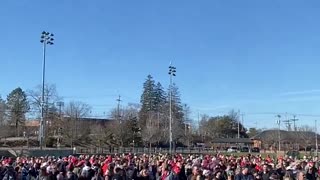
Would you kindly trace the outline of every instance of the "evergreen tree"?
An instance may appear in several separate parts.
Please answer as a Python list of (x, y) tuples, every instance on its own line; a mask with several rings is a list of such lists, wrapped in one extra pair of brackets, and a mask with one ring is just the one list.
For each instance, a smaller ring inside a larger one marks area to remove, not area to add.
[(5, 111), (6, 113), (6, 103), (1, 97), (0, 95), (0, 125), (4, 125), (6, 120), (5, 116), (6, 117)]
[[(200, 131), (200, 132), (202, 136), (206, 136), (210, 138), (236, 138), (238, 135), (238, 121), (232, 113), (228, 115), (211, 117), (207, 117), (206, 120), (201, 122)], [(240, 135), (241, 138), (248, 138), (248, 133), (247, 135), (246, 131), (241, 131), (241, 129), (242, 129), (246, 130), (242, 123), (239, 123)]]
[(150, 75), (148, 75), (146, 80), (143, 85), (143, 92), (141, 96), (140, 102), (141, 104), (141, 108), (139, 113), (139, 117), (140, 125), (144, 126), (145, 125), (146, 125), (147, 120), (150, 116), (151, 113), (156, 111), (156, 100), (155, 81), (154, 81), (152, 76)]
[(8, 112), (10, 120), (11, 123), (15, 125), (16, 133), (17, 137), (19, 134), (19, 126), (24, 124), (25, 119), (25, 115), (29, 110), (29, 104), (27, 100), (27, 96), (25, 92), (19, 87), (15, 89), (7, 96), (7, 102)]
[[(142, 144), (141, 132), (140, 133), (141, 129), (139, 127), (137, 118), (135, 117), (134, 117), (129, 120), (129, 125), (131, 132), (132, 137), (131, 138), (133, 143), (135, 143), (132, 145), (138, 146)], [(130, 143), (130, 140), (129, 141)]]
[(141, 97), (140, 103), (142, 104), (142, 108), (146, 108), (148, 112), (149, 111), (154, 111), (156, 107), (156, 102), (155, 95), (156, 97), (155, 89), (156, 91), (155, 81), (154, 81), (152, 76), (150, 75), (148, 75), (146, 80), (143, 86), (144, 90), (143, 93)]
[(171, 94), (172, 100), (172, 114), (174, 119), (180, 123), (183, 123), (184, 119), (183, 120), (184, 115), (183, 110), (183, 106), (181, 102), (181, 99), (179, 90), (176, 84), (174, 83), (173, 82)]
[[(175, 83), (173, 83), (171, 89), (171, 98), (172, 105), (171, 103), (172, 113), (172, 129), (173, 139), (175, 143), (179, 143), (178, 142), (184, 135), (184, 129), (185, 127), (184, 122), (184, 118), (183, 107), (181, 102), (180, 93), (178, 87)], [(168, 98), (168, 105), (170, 102), (170, 88), (169, 86)], [(169, 107), (169, 105), (166, 106)]]
[(57, 107), (53, 104), (49, 105), (48, 106), (46, 112), (46, 118), (47, 118), (54, 121), (59, 118), (59, 111)]
[(163, 87), (162, 86), (160, 82), (158, 82), (155, 88), (155, 101), (156, 111), (158, 112), (162, 112), (164, 106), (166, 102), (166, 95)]

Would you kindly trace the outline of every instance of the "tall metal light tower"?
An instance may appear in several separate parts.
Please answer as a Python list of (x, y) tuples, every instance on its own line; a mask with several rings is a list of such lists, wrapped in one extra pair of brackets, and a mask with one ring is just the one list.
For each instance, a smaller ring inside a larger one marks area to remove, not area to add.
[(315, 150), (316, 156), (318, 156), (318, 138), (317, 125), (317, 120), (315, 120), (315, 147), (316, 145)]
[(172, 66), (170, 62), (169, 71), (170, 79), (169, 96), (169, 128), (170, 144), (169, 151), (171, 155), (172, 151), (172, 146), (173, 142), (172, 133), (172, 82), (173, 76), (176, 76), (176, 67)]
[(277, 121), (278, 127), (278, 149), (279, 153), (281, 149), (281, 135), (280, 128), (281, 120), (281, 116), (279, 115), (277, 115), (278, 119)]
[(44, 118), (44, 114), (45, 94), (45, 74), (46, 56), (46, 49), (47, 45), (53, 45), (54, 37), (53, 39), (54, 34), (44, 31), (43, 31), (41, 35), (41, 39), (40, 41), (43, 45), (43, 57), (42, 76), (42, 86), (41, 105), (41, 115), (39, 131), (39, 135), (40, 149), (43, 149), (45, 137), (45, 133), (44, 131), (45, 127)]

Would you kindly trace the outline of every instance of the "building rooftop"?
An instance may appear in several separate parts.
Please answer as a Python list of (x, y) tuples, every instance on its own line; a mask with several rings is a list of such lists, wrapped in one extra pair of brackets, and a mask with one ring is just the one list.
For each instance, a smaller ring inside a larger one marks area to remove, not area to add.
[(213, 139), (212, 143), (245, 143), (249, 144), (254, 142), (249, 138), (216, 138), (214, 139)]
[[(289, 141), (302, 140), (314, 139), (316, 135), (315, 132), (309, 131), (290, 131), (280, 130), (280, 139), (285, 141)], [(272, 139), (277, 139), (279, 134), (279, 131), (277, 130), (266, 130), (250, 138), (253, 139), (257, 140)], [(316, 136), (319, 138), (319, 135)]]

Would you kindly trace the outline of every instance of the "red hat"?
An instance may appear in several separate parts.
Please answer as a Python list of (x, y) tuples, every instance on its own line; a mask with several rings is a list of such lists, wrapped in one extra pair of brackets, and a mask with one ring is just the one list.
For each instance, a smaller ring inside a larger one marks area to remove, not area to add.
[(12, 164), (13, 162), (12, 158), (8, 158), (6, 161), (6, 164)]
[(106, 160), (103, 162), (107, 163), (111, 163), (112, 161), (112, 157), (110, 156), (108, 156)]
[(314, 165), (314, 162), (310, 161), (309, 163), (308, 161), (308, 166), (311, 167)]
[(256, 167), (255, 165), (255, 169), (258, 171), (262, 171), (262, 167), (257, 165)]
[(68, 165), (67, 168), (69, 171), (73, 171), (74, 167), (73, 163), (72, 163)]
[(81, 161), (79, 161), (76, 165), (76, 167), (80, 167), (84, 165), (85, 163), (85, 161), (83, 160)]
[(268, 154), (268, 159), (267, 157), (265, 161), (268, 163), (271, 163), (272, 161), (272, 160)]
[(173, 169), (174, 173), (179, 174), (181, 172), (181, 168), (177, 166), (176, 167), (175, 165)]
[(75, 157), (74, 157), (71, 159), (71, 163), (76, 164), (78, 163), (78, 159)]

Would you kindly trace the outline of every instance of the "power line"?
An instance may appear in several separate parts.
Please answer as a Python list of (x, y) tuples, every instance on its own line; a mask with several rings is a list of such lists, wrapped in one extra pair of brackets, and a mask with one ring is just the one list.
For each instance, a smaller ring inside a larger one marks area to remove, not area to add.
[(296, 119), (296, 115), (293, 115), (293, 119), (289, 119), (293, 122), (294, 130), (295, 132), (297, 129), (296, 125), (296, 121), (300, 120), (298, 119)]
[(283, 121), (286, 126), (286, 128), (289, 132), (291, 129), (291, 121), (289, 120), (283, 120)]
[(256, 112), (252, 113), (245, 113), (248, 115), (272, 115), (276, 114), (283, 115), (287, 114), (288, 115), (293, 115), (305, 117), (320, 117), (320, 114), (303, 114), (291, 113), (287, 113), (271, 112)]

